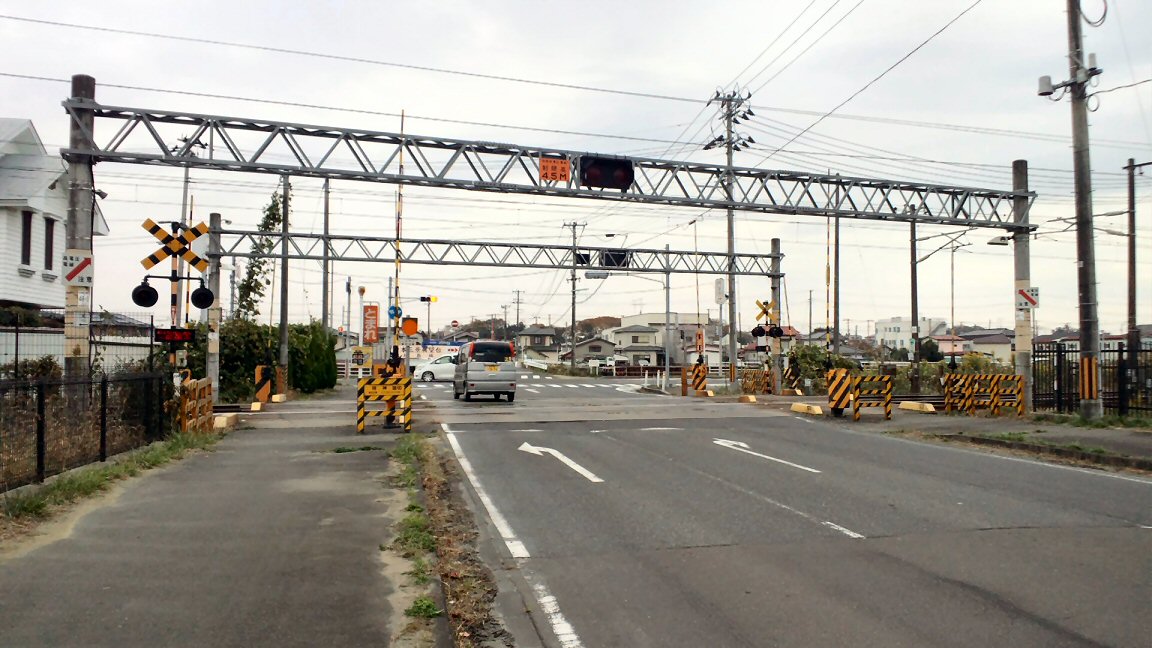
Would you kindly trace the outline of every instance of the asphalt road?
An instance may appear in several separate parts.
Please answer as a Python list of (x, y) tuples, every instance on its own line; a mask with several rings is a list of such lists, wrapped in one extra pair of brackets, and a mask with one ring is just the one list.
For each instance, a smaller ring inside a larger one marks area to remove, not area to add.
[(552, 381), (523, 380), (517, 402), (453, 402), (450, 389), (423, 388), (472, 480), (477, 511), (505, 566), (511, 566), (540, 633), (537, 639), (518, 634), (519, 645), (608, 647), (677, 646), (1148, 646), (1152, 631), (1152, 480), (1040, 463), (952, 447), (912, 442), (751, 406), (647, 394), (557, 378)]

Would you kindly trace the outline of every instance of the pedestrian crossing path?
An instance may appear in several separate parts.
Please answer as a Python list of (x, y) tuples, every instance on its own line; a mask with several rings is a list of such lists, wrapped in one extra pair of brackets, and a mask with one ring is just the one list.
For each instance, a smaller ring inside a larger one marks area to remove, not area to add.
[[(552, 389), (563, 390), (567, 388), (574, 389), (622, 389), (620, 388), (630, 389), (639, 385), (620, 383), (613, 384), (611, 383), (597, 384), (587, 383), (553, 383), (521, 382), (517, 385), (522, 388), (528, 387), (542, 389), (550, 388)], [(418, 388), (437, 389), (442, 390), (451, 389), (452, 385), (445, 383), (420, 383), (414, 386)]]

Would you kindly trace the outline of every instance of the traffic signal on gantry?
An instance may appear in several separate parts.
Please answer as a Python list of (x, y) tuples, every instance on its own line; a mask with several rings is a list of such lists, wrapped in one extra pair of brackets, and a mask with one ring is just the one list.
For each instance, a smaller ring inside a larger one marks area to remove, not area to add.
[(625, 159), (591, 156), (581, 156), (579, 160), (580, 168), (580, 185), (595, 188), (617, 189), (626, 192), (636, 180), (632, 160)]

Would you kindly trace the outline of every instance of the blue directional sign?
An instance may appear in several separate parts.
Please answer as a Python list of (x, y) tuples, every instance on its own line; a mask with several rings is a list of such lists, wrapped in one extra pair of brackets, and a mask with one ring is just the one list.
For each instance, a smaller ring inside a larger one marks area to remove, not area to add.
[(402, 313), (402, 309), (400, 307), (393, 305), (388, 308), (388, 316), (393, 319), (401, 317)]

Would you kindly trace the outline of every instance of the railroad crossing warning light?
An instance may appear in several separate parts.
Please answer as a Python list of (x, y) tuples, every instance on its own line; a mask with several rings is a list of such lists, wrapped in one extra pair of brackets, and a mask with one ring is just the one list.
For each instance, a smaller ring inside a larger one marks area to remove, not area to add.
[(627, 159), (609, 158), (593, 156), (580, 156), (580, 185), (595, 188), (617, 189), (626, 192), (632, 185), (635, 179), (635, 175), (632, 161)]
[(751, 335), (757, 338), (764, 337), (768, 334), (766, 330), (762, 325), (758, 325), (751, 330)]
[(132, 301), (137, 305), (143, 307), (150, 307), (155, 305), (158, 299), (158, 294), (155, 288), (151, 287), (146, 278), (142, 283), (133, 289), (131, 295)]
[(210, 307), (214, 301), (214, 293), (202, 284), (192, 292), (190, 298), (192, 304), (197, 308), (202, 310)]

